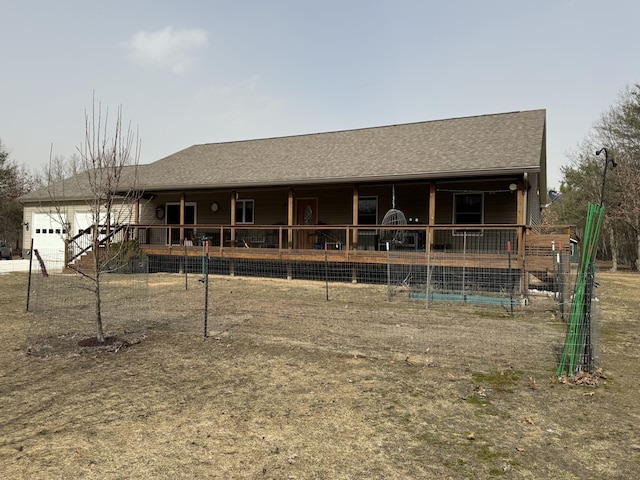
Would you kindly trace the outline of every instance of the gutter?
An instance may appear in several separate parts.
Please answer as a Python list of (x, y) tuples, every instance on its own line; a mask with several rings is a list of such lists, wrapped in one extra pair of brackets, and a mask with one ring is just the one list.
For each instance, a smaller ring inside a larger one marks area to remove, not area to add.
[(460, 171), (460, 170), (429, 173), (419, 173), (390, 175), (366, 175), (350, 177), (331, 177), (290, 179), (264, 182), (245, 182), (234, 181), (211, 184), (174, 184), (169, 186), (165, 185), (148, 185), (144, 186), (144, 191), (174, 191), (220, 189), (234, 189), (254, 187), (270, 187), (279, 186), (288, 187), (294, 185), (316, 185), (342, 183), (387, 182), (393, 182), (409, 180), (424, 180), (428, 181), (461, 177), (482, 177), (512, 175), (524, 175), (526, 179), (529, 172), (536, 173), (540, 171), (540, 166), (529, 167)]

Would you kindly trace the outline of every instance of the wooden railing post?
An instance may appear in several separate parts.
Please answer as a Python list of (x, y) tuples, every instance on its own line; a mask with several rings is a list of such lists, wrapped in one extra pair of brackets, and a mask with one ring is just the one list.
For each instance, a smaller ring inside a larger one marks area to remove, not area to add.
[(527, 227), (524, 225), (520, 225), (518, 228), (518, 259), (520, 260), (522, 268), (522, 288), (524, 293), (528, 292), (529, 286), (529, 278), (527, 269), (526, 252), (526, 247)]

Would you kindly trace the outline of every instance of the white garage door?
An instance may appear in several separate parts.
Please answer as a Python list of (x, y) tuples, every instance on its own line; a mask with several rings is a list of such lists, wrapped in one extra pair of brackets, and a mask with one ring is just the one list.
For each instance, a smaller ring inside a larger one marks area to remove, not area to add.
[(31, 229), (34, 249), (37, 249), (43, 260), (53, 262), (64, 262), (64, 239), (66, 235), (66, 216), (62, 214), (36, 213), (32, 213)]

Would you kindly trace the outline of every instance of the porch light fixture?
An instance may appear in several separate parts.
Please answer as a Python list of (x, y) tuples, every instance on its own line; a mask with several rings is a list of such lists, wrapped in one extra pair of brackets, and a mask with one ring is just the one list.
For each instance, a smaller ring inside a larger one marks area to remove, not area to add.
[(219, 204), (217, 202), (213, 202), (211, 205), (211, 211), (213, 212), (217, 212), (219, 209)]
[(162, 218), (163, 220), (165, 212), (163, 206), (157, 206), (155, 210), (156, 218), (161, 220)]
[(511, 183), (509, 186), (509, 190), (512, 192), (514, 192), (518, 189), (518, 185), (515, 183)]

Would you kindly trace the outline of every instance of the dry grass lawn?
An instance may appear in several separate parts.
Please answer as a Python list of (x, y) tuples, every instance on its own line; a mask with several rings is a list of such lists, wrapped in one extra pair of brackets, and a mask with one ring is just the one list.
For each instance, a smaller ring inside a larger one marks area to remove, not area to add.
[[(126, 342), (114, 348), (82, 348), (77, 343), (92, 332), (42, 329), (42, 319), (25, 312), (26, 274), (0, 275), (0, 469), (3, 478), (30, 478), (408, 479), (481, 478), (628, 479), (640, 476), (639, 392), (636, 370), (640, 358), (639, 275), (602, 273), (598, 276), (601, 314), (600, 359), (604, 374), (596, 387), (559, 384), (552, 379), (565, 328), (552, 301), (538, 300), (512, 317), (501, 307), (425, 304), (398, 294), (389, 304), (384, 287), (348, 285), (333, 289), (330, 301), (324, 299), (324, 284), (247, 278), (212, 277), (209, 336), (202, 338), (202, 285), (193, 279), (187, 292), (178, 275), (152, 275), (149, 281), (150, 320), (136, 330), (107, 322), (106, 329)], [(62, 313), (72, 322), (88, 313), (76, 308)]]

